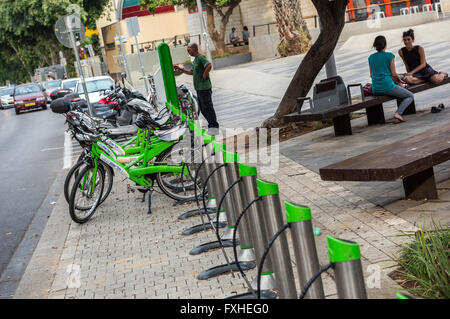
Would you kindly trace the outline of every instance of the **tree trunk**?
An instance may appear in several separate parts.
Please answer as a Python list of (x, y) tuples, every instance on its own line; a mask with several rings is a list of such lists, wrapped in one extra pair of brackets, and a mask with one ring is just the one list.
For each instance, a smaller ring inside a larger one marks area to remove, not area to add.
[(349, 0), (334, 1), (324, 0), (312, 0), (315, 7), (322, 22), (322, 29), (319, 36), (302, 61), (288, 87), (274, 115), (263, 122), (262, 127), (270, 128), (271, 127), (280, 127), (283, 123), (283, 116), (292, 113), (296, 110), (296, 98), (301, 97), (305, 97), (311, 88), (316, 77), (333, 52), (343, 28), (345, 24), (345, 9)]
[(27, 72), (31, 79), (32, 77), (32, 75), (27, 66), (25, 62), (18, 51), (18, 50), (12, 42), (13, 41), (8, 40), (9, 43), (11, 47), (12, 47), (16, 54), (18, 58), (21, 62), (23, 66), (25, 71)]
[(282, 57), (300, 54), (308, 51), (311, 46), (311, 37), (302, 15), (300, 1), (284, 0), (272, 0), (276, 19), (281, 40), (277, 48), (277, 50)]
[[(220, 7), (215, 6), (215, 0), (205, 0), (206, 7), (207, 19), (206, 25), (207, 23), (208, 32), (215, 46), (217, 55), (223, 55), (224, 53), (229, 51), (225, 45), (226, 29), (229, 19), (233, 12), (234, 8), (238, 6), (241, 0), (231, 0), (226, 8), (225, 14)], [(214, 10), (216, 10), (220, 16), (220, 32), (216, 27), (214, 19)]]

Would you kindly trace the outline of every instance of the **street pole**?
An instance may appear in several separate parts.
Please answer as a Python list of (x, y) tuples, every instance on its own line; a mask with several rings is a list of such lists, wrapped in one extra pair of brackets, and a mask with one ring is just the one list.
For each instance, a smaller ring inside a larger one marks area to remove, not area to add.
[[(334, 54), (334, 49), (331, 55), (325, 65), (326, 73), (326, 77), (329, 78), (336, 76), (337, 76), (337, 71), (335, 59)], [(322, 24), (320, 18), (319, 19), (319, 26), (322, 33)]]
[(138, 55), (139, 60), (143, 77), (146, 91), (147, 97), (149, 94), (149, 90), (147, 80), (145, 73), (144, 65), (143, 62), (141, 54), (139, 47), (139, 45), (138, 40), (136, 35), (134, 36), (137, 49)]
[[(71, 44), (74, 51), (75, 56), (77, 65), (79, 72), (81, 83), (83, 87), (84, 92), (86, 101), (87, 101), (89, 114), (92, 118), (94, 116), (90, 102), (88, 94), (88, 91), (86, 86), (82, 68), (81, 69), (81, 64), (78, 53), (77, 46), (74, 34), (74, 29), (71, 21), (73, 17), (73, 15), (71, 15), (66, 17), (66, 26), (68, 27), (69, 31)], [(80, 30), (76, 30), (80, 32), (82, 31)]]
[(205, 48), (207, 56), (208, 61), (210, 61), (212, 66), (211, 52), (210, 52), (208, 36), (206, 25), (205, 21), (204, 21), (202, 5), (201, 0), (195, 0), (197, 1), (197, 5), (200, 23), (201, 29), (202, 34), (205, 45)]
[(116, 14), (116, 23), (118, 31), (118, 35), (120, 46), (120, 53), (122, 56), (122, 63), (123, 61), (122, 71), (125, 67), (125, 73), (126, 71), (128, 81), (133, 85), (130, 72), (129, 69), (126, 56), (125, 51), (122, 40), (122, 34), (119, 16), (119, 13), (116, 4), (116, 0), (111, 1), (113, 2), (114, 10)]

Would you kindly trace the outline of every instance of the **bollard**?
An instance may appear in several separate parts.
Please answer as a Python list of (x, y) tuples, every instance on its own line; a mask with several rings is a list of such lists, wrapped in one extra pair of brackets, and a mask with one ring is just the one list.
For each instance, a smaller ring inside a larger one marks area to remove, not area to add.
[[(250, 261), (241, 260), (231, 262), (231, 265), (226, 264), (217, 266), (206, 270), (199, 274), (197, 278), (203, 280), (231, 271), (236, 271), (240, 268), (243, 270), (247, 270), (255, 268), (255, 263)], [(221, 236), (221, 240), (233, 240), (235, 217), (233, 214), (233, 210), (235, 210), (234, 200), (230, 191), (225, 197), (221, 196), (221, 201), (223, 197), (223, 205), (227, 217), (228, 225), (229, 225), (227, 231)], [(220, 154), (220, 152), (216, 150), (215, 155), (223, 156), (216, 159), (223, 161), (228, 165), (223, 169), (219, 169), (218, 172), (219, 184), (224, 185), (224, 194), (233, 181), (230, 182), (227, 173), (230, 172), (229, 167), (238, 160), (234, 153), (232, 156), (224, 151)], [(217, 205), (220, 206), (220, 200)], [(232, 266), (230, 270), (230, 265)]]
[[(295, 256), (300, 287), (304, 287), (312, 276), (320, 270), (320, 268), (314, 237), (313, 229), (311, 219), (311, 211), (309, 207), (298, 205), (285, 201), (287, 222), (291, 224), (291, 234)], [(305, 296), (306, 299), (325, 299), (322, 280), (319, 276), (312, 285)]]
[[(241, 225), (236, 235), (239, 235), (240, 243), (240, 248), (238, 256), (238, 261), (255, 261), (255, 256), (253, 247), (251, 240), (250, 231), (246, 220), (242, 220)], [(237, 219), (244, 207), (251, 201), (245, 202), (238, 186), (242, 182), (238, 182), (238, 184), (234, 185), (227, 196), (229, 195), (230, 201), (233, 205), (230, 214), (232, 219), (231, 222), (234, 228)], [(225, 169), (227, 177), (228, 183), (230, 185), (234, 182), (240, 179), (239, 172), (239, 159), (238, 154), (228, 152), (224, 152), (224, 162), (229, 164)], [(236, 232), (236, 228), (232, 229)]]
[[(297, 295), (292, 267), (287, 239), (285, 233), (282, 233), (279, 238), (275, 241), (269, 254), (272, 262), (280, 299), (293, 299), (297, 298)], [(280, 202), (278, 185), (276, 184), (257, 179), (258, 196), (262, 196), (262, 212), (264, 216), (268, 238), (272, 238), (283, 225), (282, 210)]]
[[(227, 226), (227, 222), (229, 219), (227, 212), (227, 203), (223, 203), (221, 211), (219, 213), (219, 221), (220, 225), (228, 228), (224, 235), (220, 236), (221, 241), (215, 241), (202, 244), (194, 248), (190, 252), (191, 255), (195, 255), (214, 249), (218, 248), (222, 245), (225, 247), (232, 247), (234, 244), (232, 240), (232, 226)], [(223, 163), (223, 152), (226, 151), (226, 145), (214, 141), (206, 146), (206, 153), (214, 154), (214, 157), (207, 161), (205, 165), (207, 165), (209, 173), (213, 171), (221, 163)], [(222, 197), (225, 191), (226, 183), (221, 179), (222, 177), (221, 173), (225, 168), (221, 168), (211, 175), (211, 183), (208, 182), (208, 186), (216, 200), (216, 205)], [(200, 227), (200, 225), (194, 227)], [(211, 227), (207, 228), (211, 230)]]
[[(261, 201), (258, 201), (248, 208), (245, 219), (251, 237), (250, 242), (253, 244), (256, 261), (260, 261), (264, 252), (265, 247), (270, 239), (267, 237), (265, 223), (263, 214), (261, 213), (263, 209), (262, 206)], [(249, 203), (253, 200), (258, 197), (257, 182), (256, 183), (257, 168), (239, 163), (239, 175), (242, 179), (242, 183), (239, 184), (239, 190), (242, 195), (244, 202)], [(276, 288), (276, 284), (271, 261), (269, 256), (267, 256), (262, 270), (261, 281), (261, 290), (267, 290)], [(253, 289), (257, 289), (256, 278), (251, 285)]]
[(360, 249), (358, 244), (352, 241), (339, 239), (329, 236), (327, 236), (329, 256), (330, 258), (330, 262), (334, 264), (335, 281), (336, 283), (338, 298), (341, 299), (367, 299), (362, 268), (360, 257)]
[[(264, 252), (265, 247), (268, 242), (262, 214), (257, 214), (262, 211), (261, 204), (261, 200), (257, 200), (258, 196), (256, 180), (257, 168), (239, 163), (239, 175), (242, 181), (237, 185), (242, 198), (243, 207), (240, 216), (248, 205), (247, 210), (241, 218), (241, 220), (236, 227), (239, 234), (242, 228), (250, 234), (250, 243), (252, 244), (256, 261), (260, 261)], [(269, 290), (276, 289), (276, 284), (271, 262), (269, 256), (267, 256), (262, 270), (260, 287), (262, 299), (275, 299), (276, 295)], [(255, 292), (257, 288), (256, 278), (252, 283), (248, 283), (250, 292), (234, 295), (225, 299), (252, 299), (256, 298)], [(237, 260), (241, 261), (239, 255)], [(246, 224), (247, 227), (242, 227)]]
[[(210, 158), (205, 164), (208, 175), (224, 160), (221, 160), (218, 162), (213, 159), (222, 158), (222, 153), (225, 149), (226, 145), (214, 141), (207, 145), (206, 154), (220, 154), (220, 156), (216, 155)], [(210, 180), (209, 187), (208, 191), (212, 193), (215, 199), (220, 198), (224, 192), (223, 185), (218, 179), (218, 172), (224, 169), (218, 169), (215, 174), (211, 175)], [(211, 223), (207, 223), (193, 226), (183, 231), (181, 235), (190, 235), (204, 230), (208, 230), (213, 229)], [(223, 212), (219, 212), (219, 223), (218, 226), (214, 220), (214, 226), (219, 228), (223, 228), (227, 226), (227, 218)], [(212, 153), (208, 153), (209, 150)]]
[[(206, 130), (201, 129), (200, 125), (194, 125), (194, 136), (197, 142), (194, 142), (194, 146), (197, 145), (201, 145), (202, 156), (202, 160), (206, 159), (212, 152), (212, 142), (215, 138), (214, 136), (210, 136), (206, 134)], [(178, 217), (179, 220), (183, 220), (204, 213), (211, 214), (216, 213), (216, 200), (214, 196), (212, 196), (213, 188), (212, 184), (213, 180), (210, 180), (207, 186), (208, 192), (208, 200), (206, 206), (206, 212), (204, 207), (195, 209), (184, 213)], [(204, 163), (200, 168), (198, 174), (198, 178), (203, 182), (203, 184), (210, 172), (208, 166)], [(198, 198), (203, 194), (197, 194)], [(195, 160), (194, 156), (192, 156), (192, 160)], [(211, 149), (210, 153), (207, 150)]]

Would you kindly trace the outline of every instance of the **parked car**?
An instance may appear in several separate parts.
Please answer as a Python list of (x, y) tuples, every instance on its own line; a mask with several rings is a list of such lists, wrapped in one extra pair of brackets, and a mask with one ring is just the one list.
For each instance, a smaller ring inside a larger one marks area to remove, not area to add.
[(47, 102), (45, 94), (43, 89), (41, 85), (34, 83), (30, 83), (26, 84), (17, 85), (14, 89), (13, 95), (14, 101), (14, 106), (16, 114), (20, 114), (20, 111), (32, 109), (37, 108), (47, 109)]
[(71, 79), (66, 79), (62, 80), (61, 87), (61, 89), (69, 89), (73, 91), (74, 91), (77, 83), (80, 79), (81, 78), (69, 78)]
[(14, 87), (7, 87), (0, 90), (0, 95), (1, 103), (0, 108), (5, 109), (14, 107), (14, 102), (13, 95)]
[(79, 80), (79, 78), (74, 78), (70, 79), (66, 79), (61, 81), (61, 85), (59, 89), (54, 90), (50, 93), (50, 97), (51, 101), (50, 102), (58, 98), (65, 96), (66, 94), (73, 93), (75, 89), (76, 84)]
[[(105, 91), (107, 91), (115, 89), (115, 83), (113, 79), (109, 76), (99, 76), (95, 77), (85, 78), (86, 87), (88, 92), (89, 101), (92, 103), (97, 103), (103, 96)], [(75, 90), (80, 96), (80, 98), (85, 99), (84, 90), (81, 81), (78, 81), (76, 85)]]
[(56, 98), (56, 97), (54, 92), (60, 89), (62, 80), (51, 80), (47, 81), (42, 83), (42, 84), (45, 89), (45, 93), (47, 101), (50, 102), (52, 102), (50, 101)]

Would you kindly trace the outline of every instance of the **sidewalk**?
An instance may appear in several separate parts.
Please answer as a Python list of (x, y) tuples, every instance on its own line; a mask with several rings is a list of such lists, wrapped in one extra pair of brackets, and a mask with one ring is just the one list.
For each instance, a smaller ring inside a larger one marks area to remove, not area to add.
[[(222, 298), (247, 291), (245, 283), (238, 273), (224, 275), (205, 281), (196, 280), (196, 276), (205, 269), (226, 263), (219, 250), (195, 256), (189, 255), (189, 251), (198, 245), (216, 239), (212, 231), (188, 236), (180, 235), (184, 229), (201, 222), (198, 217), (182, 221), (176, 219), (180, 214), (197, 206), (191, 205), (173, 207), (163, 194), (154, 192), (153, 215), (146, 215), (147, 203), (141, 203), (139, 195), (126, 193), (126, 183), (117, 179), (110, 197), (99, 209), (88, 223), (81, 225), (71, 222), (68, 212), (68, 207), (63, 196), (59, 198), (45, 231), (14, 297), (19, 298), (203, 298)], [(367, 201), (335, 183), (323, 182), (317, 174), (281, 155), (279, 173), (272, 175), (260, 175), (264, 179), (278, 183), (282, 200), (290, 200), (311, 206), (314, 226), (321, 228), (322, 232), (316, 242), (321, 265), (328, 263), (326, 240), (328, 234), (358, 242), (361, 246), (362, 260), (366, 278), (371, 273), (366, 273), (368, 264), (377, 264), (383, 269), (380, 288), (367, 289), (370, 298), (393, 298), (396, 291), (400, 289), (386, 274), (392, 270), (391, 256), (404, 240), (400, 237), (389, 237), (403, 231), (415, 230), (414, 225)], [(332, 274), (325, 274), (324, 279), (325, 292), (328, 298), (337, 297)], [(256, 269), (246, 273), (249, 278), (255, 277)], [(232, 250), (227, 247), (228, 255), (232, 256)], [(73, 284), (79, 288), (67, 288)], [(294, 256), (291, 246), (291, 259)]]

